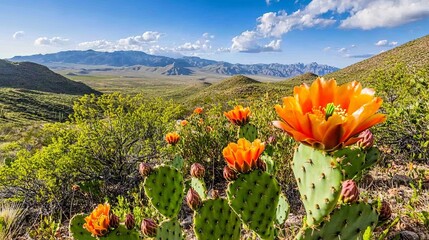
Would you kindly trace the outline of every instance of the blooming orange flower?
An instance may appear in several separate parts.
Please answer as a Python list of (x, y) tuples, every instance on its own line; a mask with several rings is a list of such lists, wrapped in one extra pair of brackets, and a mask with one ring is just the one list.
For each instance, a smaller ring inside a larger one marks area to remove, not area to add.
[(93, 236), (102, 236), (108, 232), (109, 228), (110, 219), (109, 215), (110, 211), (110, 205), (107, 203), (103, 204), (99, 204), (93, 211), (90, 215), (85, 218), (85, 222), (86, 222), (83, 226), (85, 229), (92, 233)]
[(188, 122), (187, 120), (183, 120), (180, 122), (181, 126), (185, 126), (189, 123)]
[(284, 130), (296, 140), (302, 143), (322, 150), (331, 151), (353, 144), (359, 140), (358, 134), (363, 131), (377, 124), (385, 121), (386, 116), (377, 112), (382, 103), (382, 99), (378, 97), (374, 97), (374, 90), (367, 88), (362, 89), (361, 83), (355, 81), (338, 86), (334, 79), (326, 81), (322, 78), (318, 78), (309, 86), (305, 84), (294, 88), (294, 97), (283, 97), (283, 106), (277, 105), (275, 107), (277, 114), (285, 121), (273, 121), (274, 126)]
[(170, 132), (172, 133), (167, 133), (165, 137), (166, 142), (169, 144), (175, 145), (178, 141), (179, 141), (180, 137), (176, 132)]
[(244, 138), (240, 138), (237, 143), (229, 143), (227, 147), (223, 149), (223, 155), (229, 167), (239, 172), (244, 173), (249, 171), (257, 167), (257, 162), (260, 156), (265, 148), (265, 144), (258, 139), (252, 142), (252, 143)]
[(228, 119), (230, 122), (239, 126), (242, 126), (248, 123), (249, 121), (250, 116), (251, 112), (249, 108), (248, 107), (244, 108), (240, 105), (236, 105), (233, 110), (226, 112), (224, 112), (224, 114)]
[(203, 112), (203, 108), (200, 107), (196, 107), (198, 108), (195, 108), (193, 112), (196, 114), (201, 114)]

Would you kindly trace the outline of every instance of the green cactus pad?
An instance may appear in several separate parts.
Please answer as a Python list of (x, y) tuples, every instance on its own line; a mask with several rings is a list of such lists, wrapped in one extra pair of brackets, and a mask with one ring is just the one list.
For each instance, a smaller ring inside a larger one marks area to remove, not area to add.
[(289, 214), (290, 207), (286, 197), (282, 194), (280, 194), (279, 199), (279, 201), (276, 210), (276, 224), (281, 225), (285, 222)]
[(99, 237), (100, 240), (138, 240), (140, 239), (139, 232), (136, 230), (135, 229), (129, 230), (123, 225), (119, 225), (119, 227), (114, 230), (110, 232), (106, 235), (102, 237)]
[(336, 157), (341, 166), (344, 175), (344, 179), (353, 179), (358, 176), (362, 174), (361, 173), (364, 167), (366, 154), (358, 147), (351, 147), (347, 148), (344, 148), (337, 151), (332, 156)]
[(230, 205), (240, 218), (249, 228), (253, 230), (263, 239), (273, 239), (274, 231), (273, 221), (276, 217), (276, 208), (279, 200), (280, 188), (275, 178), (267, 173), (260, 170), (256, 170), (246, 174), (240, 174), (238, 178), (233, 182), (230, 182), (228, 186), (227, 194)]
[(202, 240), (215, 240), (219, 239), (240, 240), (240, 235), (241, 221), (235, 213), (228, 204), (227, 200), (222, 198), (216, 199), (208, 199), (204, 201), (202, 205), (194, 214), (194, 231), (197, 239)]
[(378, 217), (371, 205), (363, 203), (356, 203), (351, 205), (343, 205), (338, 209), (334, 210), (328, 221), (323, 223), (317, 229), (308, 228), (301, 231), (297, 238), (299, 240), (322, 239), (345, 239), (349, 240), (362, 239), (364, 234), (369, 227), (374, 228), (378, 220)]
[(173, 218), (179, 213), (183, 198), (184, 192), (184, 183), (182, 175), (176, 168), (164, 165), (162, 165), (154, 168), (149, 176), (147, 176), (144, 182), (144, 189), (147, 196), (148, 196), (151, 203), (161, 214), (168, 218)]
[(239, 138), (244, 138), (251, 142), (258, 138), (258, 134), (257, 127), (254, 125), (248, 123), (248, 124), (241, 126), (239, 132)]
[(155, 239), (158, 240), (182, 240), (183, 238), (182, 232), (179, 221), (175, 218), (169, 220), (167, 220), (161, 223), (157, 231), (157, 233)]
[(365, 163), (363, 166), (363, 170), (368, 168), (371, 167), (378, 162), (380, 156), (380, 152), (378, 148), (374, 147), (372, 147), (366, 151)]
[(201, 179), (199, 179), (192, 177), (191, 182), (191, 186), (198, 194), (201, 198), (203, 200), (207, 198), (207, 190), (204, 181)]
[(297, 182), (299, 191), (307, 214), (306, 223), (310, 226), (315, 225), (322, 221), (324, 217), (328, 215), (334, 208), (340, 195), (341, 189), (342, 173), (335, 158), (328, 155), (324, 152), (302, 144), (296, 150), (293, 158), (292, 169)]
[(90, 232), (83, 228), (83, 226), (85, 222), (84, 218), (89, 215), (81, 214), (77, 214), (70, 220), (69, 229), (72, 239), (79, 240), (93, 240), (97, 238), (93, 237), (92, 237)]

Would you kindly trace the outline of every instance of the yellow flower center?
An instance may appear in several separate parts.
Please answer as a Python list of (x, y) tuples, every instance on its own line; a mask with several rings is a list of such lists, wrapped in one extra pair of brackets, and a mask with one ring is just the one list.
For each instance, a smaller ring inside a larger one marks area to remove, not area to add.
[(347, 116), (346, 110), (341, 108), (341, 105), (337, 105), (336, 107), (333, 103), (328, 103), (326, 106), (326, 107), (319, 106), (318, 108), (313, 108), (312, 111), (318, 118), (322, 118), (326, 121), (332, 116), (335, 114), (339, 115), (344, 120)]

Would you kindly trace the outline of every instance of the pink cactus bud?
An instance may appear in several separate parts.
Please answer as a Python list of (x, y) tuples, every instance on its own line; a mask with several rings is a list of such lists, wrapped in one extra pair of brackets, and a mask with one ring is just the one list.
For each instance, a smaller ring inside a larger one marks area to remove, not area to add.
[(119, 217), (111, 212), (110, 214), (110, 218), (109, 227), (115, 229), (119, 227), (120, 222)]
[(266, 164), (263, 160), (259, 159), (258, 158), (256, 165), (257, 163), (257, 168), (263, 171), (266, 171)]
[(233, 180), (237, 179), (237, 173), (233, 170), (227, 166), (225, 166), (223, 170), (223, 174), (224, 178), (228, 181), (235, 181)]
[(139, 171), (142, 176), (144, 176), (144, 177), (149, 175), (152, 170), (152, 167), (147, 163), (141, 162), (143, 163), (140, 163), (139, 167)]
[(156, 235), (158, 226), (154, 220), (149, 218), (144, 218), (141, 225), (141, 229), (142, 233), (148, 237), (155, 237)]
[(347, 180), (342, 183), (342, 188), (340, 198), (341, 201), (345, 203), (352, 203), (356, 202), (359, 198), (359, 190), (356, 184), (353, 180)]
[(130, 213), (126, 215), (125, 220), (125, 225), (128, 230), (130, 230), (134, 228), (135, 226), (135, 220), (133, 214)]
[(370, 131), (369, 129), (364, 130), (366, 131), (361, 132), (358, 136), (360, 139), (357, 143), (358, 146), (364, 149), (368, 149), (372, 147), (374, 143), (374, 139), (373, 135)]
[(390, 219), (392, 212), (391, 208), (388, 202), (384, 201), (382, 201), (381, 206), (379, 210), (379, 217), (380, 221), (385, 221), (389, 219)]
[(205, 169), (204, 166), (198, 163), (193, 163), (195, 164), (192, 164), (190, 172), (193, 177), (198, 178), (203, 178), (205, 173)]
[(193, 210), (197, 210), (200, 206), (202, 202), (201, 203), (201, 199), (197, 192), (194, 189), (190, 188), (189, 189), (186, 197), (186, 201), (189, 207)]

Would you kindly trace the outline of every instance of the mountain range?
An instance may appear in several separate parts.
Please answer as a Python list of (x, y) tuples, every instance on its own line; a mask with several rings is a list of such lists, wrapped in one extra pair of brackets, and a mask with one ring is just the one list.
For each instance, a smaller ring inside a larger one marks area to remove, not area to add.
[(127, 51), (101, 52), (92, 50), (82, 51), (72, 50), (74, 51), (65, 51), (49, 54), (41, 54), (26, 56), (16, 56), (8, 60), (16, 62), (28, 61), (50, 66), (59, 66), (69, 64), (74, 64), (88, 66), (135, 67), (139, 67), (149, 68), (163, 75), (191, 75), (197, 72), (225, 75), (234, 75), (238, 74), (253, 75), (262, 75), (286, 78), (295, 76), (310, 72), (319, 75), (324, 75), (338, 70), (338, 68), (313, 62), (308, 64), (301, 63), (291, 64), (280, 64), (276, 63), (268, 64), (234, 64), (226, 62), (204, 59), (197, 57), (192, 57), (172, 58), (168, 57), (151, 55), (140, 51)]

